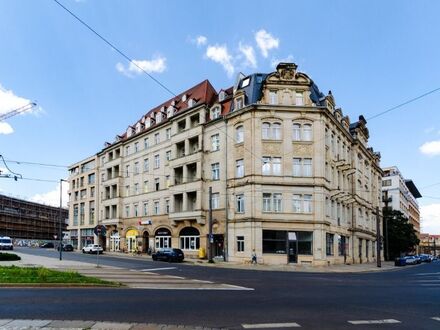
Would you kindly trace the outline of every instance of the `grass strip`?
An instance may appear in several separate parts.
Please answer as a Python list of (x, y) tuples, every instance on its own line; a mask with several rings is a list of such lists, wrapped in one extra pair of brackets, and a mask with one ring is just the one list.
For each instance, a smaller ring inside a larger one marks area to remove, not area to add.
[(82, 275), (75, 271), (57, 271), (41, 267), (28, 267), (6, 266), (0, 266), (0, 284), (78, 284), (96, 284), (100, 286), (106, 285), (109, 286), (120, 286), (120, 284), (116, 282), (107, 281), (92, 277)]

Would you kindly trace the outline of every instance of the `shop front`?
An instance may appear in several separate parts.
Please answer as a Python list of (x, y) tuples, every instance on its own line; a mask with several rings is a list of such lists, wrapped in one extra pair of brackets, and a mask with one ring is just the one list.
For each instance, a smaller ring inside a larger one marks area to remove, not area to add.
[(115, 230), (111, 233), (110, 238), (110, 251), (120, 251), (120, 236), (118, 231), (116, 230)]
[(133, 253), (138, 251), (137, 236), (138, 238), (139, 234), (138, 230), (134, 229), (131, 229), (127, 231), (126, 236), (126, 240), (127, 252)]
[(155, 235), (155, 249), (169, 248), (172, 247), (171, 242), (171, 232), (169, 229), (165, 228), (160, 228), (156, 230)]

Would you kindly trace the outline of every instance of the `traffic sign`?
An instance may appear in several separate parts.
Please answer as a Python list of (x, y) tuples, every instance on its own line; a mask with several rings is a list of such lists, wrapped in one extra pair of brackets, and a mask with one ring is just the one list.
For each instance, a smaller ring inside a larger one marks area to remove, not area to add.
[(103, 225), (96, 225), (94, 229), (94, 233), (96, 236), (100, 236), (105, 237), (106, 235), (106, 227)]

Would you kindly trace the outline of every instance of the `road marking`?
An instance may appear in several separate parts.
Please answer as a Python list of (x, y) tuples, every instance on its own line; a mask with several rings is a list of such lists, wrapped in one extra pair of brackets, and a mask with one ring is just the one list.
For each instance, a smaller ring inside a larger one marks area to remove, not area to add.
[(302, 327), (297, 323), (262, 323), (260, 324), (242, 324), (242, 327), (246, 329), (257, 329), (276, 328), (283, 328)]
[(438, 321), (440, 321), (440, 317), (432, 317), (431, 319)]
[(423, 273), (413, 274), (417, 276), (433, 275), (440, 275), (440, 272), (435, 272), (431, 273)]
[(138, 270), (142, 272), (156, 271), (163, 270), (167, 270), (176, 269), (176, 267), (166, 267), (162, 268), (156, 268), (148, 269), (144, 269)]
[(401, 323), (400, 321), (393, 319), (385, 319), (381, 320), (359, 320), (349, 321), (347, 322), (355, 325), (374, 324), (388, 324)]

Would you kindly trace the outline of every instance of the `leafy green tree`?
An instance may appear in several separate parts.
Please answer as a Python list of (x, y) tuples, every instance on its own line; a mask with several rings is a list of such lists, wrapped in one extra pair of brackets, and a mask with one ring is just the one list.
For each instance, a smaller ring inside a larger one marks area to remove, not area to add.
[[(403, 215), (401, 211), (389, 210), (384, 209), (383, 216), (384, 221), (383, 222), (384, 230), (383, 232), (385, 240), (385, 249), (388, 244), (389, 260), (392, 260), (402, 254), (405, 254), (414, 251), (415, 247), (420, 242), (416, 235), (413, 225), (409, 223), (408, 218)], [(387, 235), (388, 237), (388, 243), (387, 240)]]

